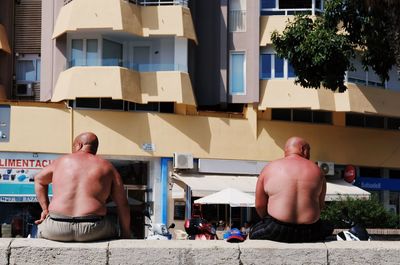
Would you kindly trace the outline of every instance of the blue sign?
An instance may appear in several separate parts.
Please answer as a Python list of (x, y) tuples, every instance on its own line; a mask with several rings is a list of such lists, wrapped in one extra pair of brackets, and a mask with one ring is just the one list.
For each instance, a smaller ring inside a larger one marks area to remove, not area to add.
[[(37, 202), (37, 200), (34, 188), (34, 183), (30, 184), (8, 183), (0, 183), (0, 202)], [(49, 196), (52, 196), (52, 186), (50, 183), (49, 188)]]
[(372, 190), (383, 190), (396, 191), (400, 191), (400, 179), (377, 178), (376, 178), (357, 177), (359, 178), (356, 178), (355, 185), (363, 189)]

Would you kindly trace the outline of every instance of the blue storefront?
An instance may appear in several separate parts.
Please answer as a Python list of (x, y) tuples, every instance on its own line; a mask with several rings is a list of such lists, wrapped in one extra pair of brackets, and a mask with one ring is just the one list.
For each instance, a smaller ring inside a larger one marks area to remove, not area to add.
[(358, 177), (355, 182), (355, 185), (361, 188), (369, 191), (376, 194), (384, 206), (391, 211), (397, 214), (400, 214), (400, 179), (396, 178), (385, 178), (363, 177)]
[[(0, 223), (3, 231), (2, 236), (13, 236), (27, 236), (34, 221), (40, 215), (41, 209), (37, 201), (34, 189), (34, 176), (59, 156), (52, 154), (26, 153), (2, 152), (0, 154)], [(10, 232), (8, 228), (6, 234), (4, 227), (12, 227)], [(50, 186), (49, 193), (50, 197), (52, 192)]]

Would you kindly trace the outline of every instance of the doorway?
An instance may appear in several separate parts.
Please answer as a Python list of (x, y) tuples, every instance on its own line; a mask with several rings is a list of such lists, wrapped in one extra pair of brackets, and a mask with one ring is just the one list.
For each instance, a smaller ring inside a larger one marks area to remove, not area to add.
[(131, 230), (133, 234), (133, 239), (143, 239), (145, 234), (145, 230), (144, 221), (145, 223), (144, 213), (147, 204), (148, 190), (148, 181), (149, 163), (146, 161), (139, 161), (117, 160), (110, 160), (121, 176), (124, 186), (125, 191), (128, 201), (130, 209), (131, 221)]

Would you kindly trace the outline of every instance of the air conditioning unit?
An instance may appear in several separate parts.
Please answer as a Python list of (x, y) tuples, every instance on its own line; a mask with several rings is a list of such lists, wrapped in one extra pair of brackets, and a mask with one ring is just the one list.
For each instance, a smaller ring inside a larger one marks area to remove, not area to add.
[(321, 161), (317, 161), (317, 163), (318, 165), (325, 174), (326, 175), (333, 176), (335, 173), (334, 167), (334, 163), (332, 162)]
[(23, 83), (19, 84), (16, 84), (16, 96), (34, 96), (33, 85), (33, 83)]
[(174, 153), (173, 156), (173, 167), (176, 169), (192, 169), (193, 167), (193, 156), (192, 154), (184, 153)]

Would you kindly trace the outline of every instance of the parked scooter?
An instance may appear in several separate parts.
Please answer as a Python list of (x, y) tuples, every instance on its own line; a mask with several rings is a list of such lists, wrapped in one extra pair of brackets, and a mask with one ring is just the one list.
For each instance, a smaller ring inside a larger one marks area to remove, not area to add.
[(196, 218), (187, 219), (184, 224), (185, 230), (188, 235), (188, 239), (193, 240), (213, 240), (218, 239), (215, 228), (206, 220), (200, 217), (194, 217)]
[(146, 238), (144, 239), (151, 240), (170, 240), (172, 239), (172, 235), (169, 231), (169, 229), (172, 229), (176, 226), (173, 222), (168, 228), (165, 224), (161, 223), (153, 223), (148, 212), (145, 212), (145, 216), (146, 216), (148, 221), (145, 225), (148, 229), (148, 234)]
[(343, 231), (338, 233), (336, 237), (338, 241), (370, 241), (371, 239), (367, 231), (364, 227), (359, 224), (355, 222), (349, 217), (348, 210), (347, 208), (346, 208), (342, 210), (343, 218), (344, 216), (343, 222), (345, 222), (350, 227), (348, 231)]

